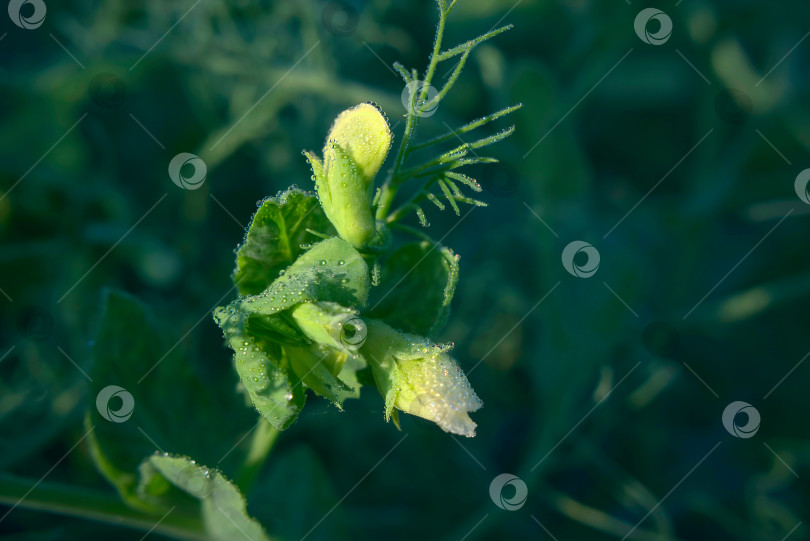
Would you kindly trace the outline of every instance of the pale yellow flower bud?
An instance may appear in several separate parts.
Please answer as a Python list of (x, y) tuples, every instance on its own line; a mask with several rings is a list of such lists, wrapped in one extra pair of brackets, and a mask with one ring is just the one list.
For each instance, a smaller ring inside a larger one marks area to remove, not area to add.
[(367, 336), (361, 352), (372, 367), (378, 388), (386, 400), (386, 415), (390, 416), (392, 408), (433, 421), (446, 432), (474, 437), (476, 425), (467, 414), (481, 408), (483, 404), (470, 385), (466, 377), (455, 361), (446, 353), (449, 347), (436, 345), (424, 338), (398, 331), (380, 321), (367, 319)]
[(376, 224), (371, 212), (371, 200), (374, 177), (382, 165), (391, 145), (392, 135), (386, 119), (376, 107), (370, 104), (360, 104), (341, 113), (332, 125), (323, 153), (323, 162), (311, 152), (305, 153), (313, 169), (318, 195), (323, 209), (341, 237), (357, 249), (365, 247), (376, 233)]

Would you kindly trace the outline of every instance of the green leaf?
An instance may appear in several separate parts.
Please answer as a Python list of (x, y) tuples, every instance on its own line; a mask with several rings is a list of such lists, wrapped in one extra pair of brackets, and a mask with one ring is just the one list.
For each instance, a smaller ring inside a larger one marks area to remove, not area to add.
[(434, 337), (446, 322), (458, 277), (458, 257), (448, 248), (423, 241), (402, 246), (389, 257), (383, 268), (382, 285), (374, 290), (376, 298), (369, 315), (386, 321), (389, 325), (404, 331)]
[(452, 140), (463, 134), (473, 130), (521, 108), (524, 104), (519, 104), (502, 109), (496, 112), (468, 123), (454, 130), (452, 130), (444, 134), (425, 141), (413, 144), (410, 148), (411, 152), (431, 146), (445, 141)]
[(293, 423), (304, 404), (305, 394), (298, 380), (291, 375), (284, 360), (281, 347), (271, 340), (265, 340), (260, 336), (249, 334), (246, 328), (249, 314), (232, 307), (219, 307), (214, 314), (215, 321), (223, 331), (227, 343), (234, 351), (234, 366), (254, 407), (263, 416), (277, 429), (284, 430)]
[(275, 197), (264, 200), (252, 219), (243, 243), (237, 250), (236, 267), (233, 278), (241, 294), (256, 294), (266, 289), (279, 275), (280, 271), (292, 264), (303, 250), (300, 245), (313, 241), (313, 236), (306, 231), (309, 229), (329, 235), (336, 235), (335, 231), (321, 208), (316, 195), (294, 188), (281, 193)]
[(246, 297), (238, 301), (236, 305), (244, 312), (271, 315), (290, 308), (302, 302), (331, 301), (347, 307), (363, 306), (367, 301), (370, 285), (369, 268), (360, 254), (352, 246), (342, 239), (335, 237), (318, 243), (305, 253), (261, 294)]
[(512, 29), (514, 26), (510, 24), (493, 30), (474, 39), (456, 46), (446, 51), (441, 52), (438, 56), (438, 60), (441, 61), (451, 58), (454, 56), (468, 52), (478, 44), (491, 38), (505, 31)]
[[(328, 373), (328, 368), (319, 366), (318, 358), (306, 345), (311, 342), (287, 321), (287, 310), (299, 304), (330, 300), (344, 306), (363, 306), (367, 301), (370, 284), (368, 267), (360, 254), (345, 241), (336, 237), (322, 241), (303, 254), (261, 294), (238, 299), (226, 307), (218, 308), (213, 316), (223, 331), (227, 342), (235, 352), (234, 365), (254, 406), (276, 429), (284, 430), (294, 422), (305, 401), (304, 389), (296, 373), (303, 377), (307, 374), (307, 382), (317, 393), (327, 397), (339, 404), (344, 398), (355, 395), (356, 391)], [(302, 366), (308, 366), (307, 370), (300, 370)]]
[(237, 487), (222, 475), (220, 471), (204, 467), (187, 457), (179, 456), (156, 455), (148, 458), (140, 468), (142, 484), (149, 485), (160, 484), (162, 477), (184, 493), (199, 502), (199, 510), (206, 532), (213, 541), (232, 541), (245, 538), (254, 541), (270, 541), (261, 524), (247, 514), (246, 500)]
[[(269, 531), (285, 539), (298, 540), (305, 538), (309, 541), (344, 539), (341, 507), (336, 507), (338, 500), (330, 481), (330, 475), (315, 453), (307, 446), (297, 445), (274, 457), (267, 474), (260, 478), (255, 488), (249, 495), (249, 511), (266, 525)], [(328, 520), (321, 520), (328, 516)]]
[(248, 314), (247, 329), (247, 333), (255, 337), (282, 344), (303, 345), (308, 345), (310, 342), (289, 320), (286, 313), (272, 315), (252, 314)]
[(231, 467), (244, 459), (242, 448), (228, 454), (233, 445), (255, 422), (233, 391), (235, 382), (222, 377), (203, 383), (179, 348), (173, 348), (163, 340), (163, 330), (146, 307), (135, 298), (119, 291), (105, 291), (103, 299), (100, 321), (92, 352), (93, 364), (90, 370), (89, 408), (85, 418), (87, 429), (93, 428), (88, 438), (90, 452), (99, 470), (116, 488), (127, 504), (154, 511), (154, 504), (143, 500), (137, 492), (137, 469), (143, 458), (158, 450), (179, 453), (191, 453), (211, 463), (222, 462), (224, 467)]

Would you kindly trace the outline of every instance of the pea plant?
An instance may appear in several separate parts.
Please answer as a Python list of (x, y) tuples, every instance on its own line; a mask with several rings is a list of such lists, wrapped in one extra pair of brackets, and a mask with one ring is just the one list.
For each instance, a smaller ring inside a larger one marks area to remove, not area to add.
[[(384, 113), (372, 103), (361, 103), (342, 112), (334, 121), (321, 152), (303, 152), (312, 169), (315, 192), (293, 187), (261, 202), (237, 251), (233, 283), (239, 297), (214, 311), (214, 319), (222, 331), (240, 381), (238, 393), (230, 389), (205, 390), (176, 346), (165, 352), (159, 325), (141, 303), (123, 293), (107, 291), (95, 345), (95, 363), (92, 374), (96, 395), (109, 398), (124, 389), (105, 385), (111, 381), (128, 382), (136, 408), (125, 417), (99, 403), (86, 416), (86, 438), (97, 468), (115, 486), (129, 510), (109, 510), (110, 502), (84, 501), (62, 502), (63, 510), (84, 505), (114, 513), (118, 522), (180, 538), (229, 540), (247, 536), (255, 541), (270, 539), (262, 523), (248, 513), (246, 498), (276, 438), (296, 420), (310, 391), (341, 407), (345, 400), (358, 397), (362, 385), (375, 386), (384, 399), (384, 417), (400, 427), (400, 411), (429, 420), (446, 432), (473, 437), (476, 426), (469, 414), (483, 405), (450, 352), (453, 345), (435, 341), (447, 318), (459, 274), (459, 257), (427, 234), (426, 202), (461, 216), (461, 205), (485, 206), (469, 194), (482, 191), (479, 183), (459, 170), (465, 166), (497, 161), (475, 152), (512, 134), (514, 127), (464, 143), (461, 137), (517, 109), (520, 105), (506, 108), (431, 138), (417, 139), (417, 128), (451, 91), (475, 46), (510, 28), (503, 27), (451, 48), (443, 48), (444, 24), (457, 1), (438, 0), (439, 19), (433, 51), (421, 79), (417, 70), (394, 64), (408, 89), (403, 131), (389, 167), (383, 169), (396, 138)], [(456, 63), (439, 89), (433, 86), (438, 66), (451, 60)], [(223, 435), (237, 432), (251, 435), (245, 446)], [(246, 401), (260, 414), (258, 423), (247, 414)], [(404, 223), (415, 216), (414, 225)]]

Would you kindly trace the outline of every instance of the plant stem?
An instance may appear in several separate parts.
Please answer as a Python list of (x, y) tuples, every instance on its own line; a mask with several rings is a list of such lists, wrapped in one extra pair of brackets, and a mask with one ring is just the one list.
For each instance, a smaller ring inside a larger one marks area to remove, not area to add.
[(253, 434), (248, 454), (237, 476), (236, 482), (243, 493), (247, 494), (265, 462), (268, 455), (275, 443), (280, 433), (279, 430), (275, 429), (267, 420), (261, 417)]
[(122, 503), (117, 496), (106, 492), (79, 487), (50, 483), (38, 483), (33, 480), (0, 473), (0, 503), (12, 506), (10, 513), (17, 507), (38, 510), (132, 528), (138, 530), (155, 532), (178, 539), (197, 541), (207, 540), (201, 520), (196, 516), (191, 516), (175, 510), (162, 516), (145, 513), (131, 508)]
[(431, 245), (436, 246), (440, 246), (440, 243), (438, 243), (429, 236), (421, 231), (415, 228), (402, 224), (395, 224), (397, 223), (391, 225), (392, 228), (401, 230), (430, 243)]
[(376, 214), (376, 219), (385, 221), (396, 194), (397, 188), (393, 186), (389, 178), (383, 185), (378, 204)]
[[(391, 174), (384, 183), (375, 219), (385, 220), (395, 197), (399, 183), (393, 180), (400, 170), (414, 134), (419, 116), (413, 112), (413, 107), (409, 107), (404, 133)], [(438, 64), (447, 13), (445, 1), (438, 0), (440, 14), (434, 44), (434, 48), (425, 75), (418, 103), (424, 102), (431, 82)]]

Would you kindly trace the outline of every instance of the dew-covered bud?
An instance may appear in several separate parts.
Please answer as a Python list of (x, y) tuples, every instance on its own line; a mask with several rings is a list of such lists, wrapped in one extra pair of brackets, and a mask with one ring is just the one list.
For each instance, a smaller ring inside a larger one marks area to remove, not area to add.
[(285, 345), (285, 353), (292, 369), (305, 385), (320, 395), (329, 399), (339, 406), (347, 398), (359, 396), (359, 383), (356, 379), (356, 371), (366, 367), (365, 361), (357, 352), (366, 338), (366, 326), (364, 320), (357, 315), (356, 311), (332, 302), (300, 303), (291, 310), (293, 321), (305, 336), (314, 343), (304, 347)]
[(318, 195), (323, 209), (341, 237), (357, 249), (366, 246), (375, 234), (375, 221), (371, 212), (373, 180), (383, 163), (390, 147), (392, 136), (387, 120), (377, 108), (370, 104), (360, 104), (341, 113), (332, 126), (323, 151), (323, 162), (312, 152), (305, 152), (313, 170)]
[(303, 303), (296, 306), (291, 313), (296, 324), (306, 337), (318, 344), (336, 349), (346, 354), (354, 355), (363, 344), (366, 338), (367, 328), (364, 320), (357, 315), (356, 311), (332, 302), (316, 302), (314, 303)]
[(364, 345), (360, 350), (366, 360), (372, 367), (375, 381), (386, 402), (386, 417), (390, 417), (393, 408), (433, 421), (446, 432), (471, 437), (475, 435), (476, 425), (467, 414), (479, 409), (483, 404), (472, 388), (463, 372), (452, 357), (446, 353), (451, 347), (436, 345), (422, 337), (401, 332), (378, 320), (366, 320), (368, 332)]
[(392, 136), (390, 128), (386, 119), (377, 107), (368, 103), (363, 103), (344, 111), (337, 117), (330, 130), (324, 150), (324, 156), (328, 159), (330, 143), (334, 143), (340, 146), (351, 158), (356, 163), (365, 182), (366, 190), (370, 187), (371, 182), (384, 162), (391, 144)]

